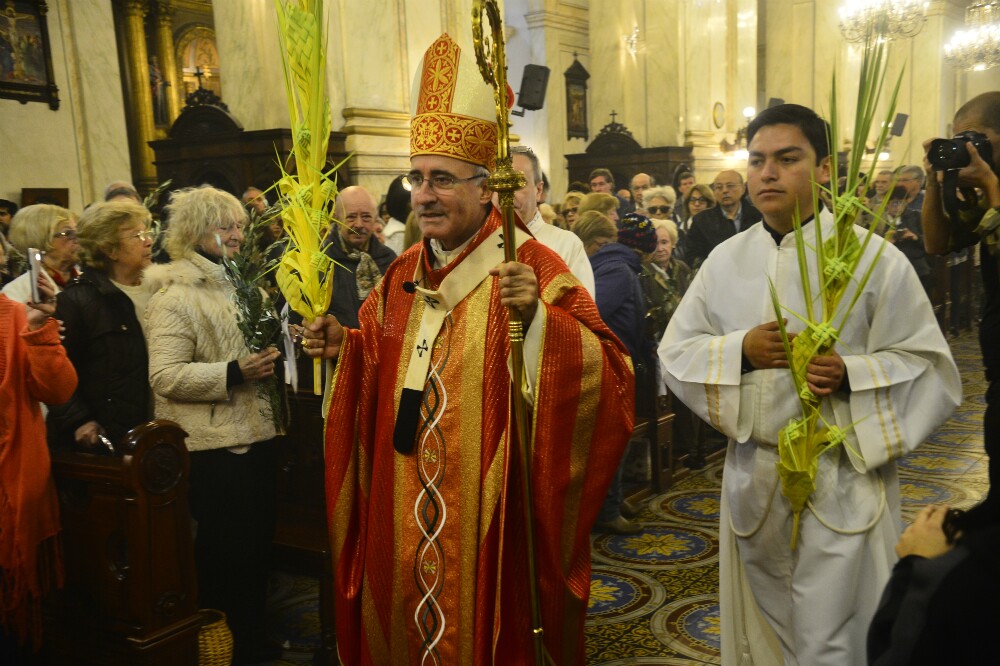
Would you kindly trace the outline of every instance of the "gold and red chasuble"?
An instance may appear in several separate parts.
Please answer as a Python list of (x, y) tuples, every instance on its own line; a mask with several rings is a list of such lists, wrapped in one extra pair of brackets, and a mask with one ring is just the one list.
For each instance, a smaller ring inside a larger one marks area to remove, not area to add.
[[(411, 454), (400, 454), (392, 445), (400, 394), (425, 303), (402, 287), (430, 251), (417, 247), (400, 256), (361, 308), (361, 330), (349, 330), (332, 380), (326, 434), (326, 483), (336, 582), (336, 633), (340, 659), (346, 664), (522, 664), (532, 660), (523, 512), (513, 452), (506, 309), (500, 306), (497, 279), (487, 275), (450, 313), (430, 349), (431, 360), (420, 408), (420, 421)], [(542, 343), (534, 391), (532, 464), (537, 558), (546, 646), (559, 665), (584, 662), (583, 626), (590, 586), (589, 533), (632, 428), (633, 379), (627, 352), (601, 321), (592, 299), (551, 251), (530, 239), (519, 249), (519, 260), (535, 269), (544, 313)], [(435, 272), (424, 266), (429, 288), (434, 288), (500, 225), (495, 209), (468, 248), (450, 266)]]

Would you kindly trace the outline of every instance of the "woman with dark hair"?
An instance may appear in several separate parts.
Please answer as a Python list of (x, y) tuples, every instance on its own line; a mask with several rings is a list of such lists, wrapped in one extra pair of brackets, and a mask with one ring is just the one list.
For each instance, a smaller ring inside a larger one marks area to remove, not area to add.
[(709, 186), (702, 184), (695, 184), (684, 196), (684, 205), (688, 213), (688, 217), (684, 219), (679, 227), (679, 231), (683, 232), (690, 228), (690, 223), (692, 218), (699, 213), (715, 207), (716, 201), (714, 194)]
[(405, 223), (411, 211), (411, 197), (403, 182), (404, 176), (399, 176), (390, 183), (383, 205), (389, 217), (385, 221), (383, 232), (385, 240), (383, 244), (392, 250), (398, 256), (406, 249), (405, 240), (406, 227)]
[(56, 315), (66, 326), (65, 346), (80, 379), (78, 390), (65, 405), (52, 408), (47, 418), (49, 445), (61, 448), (77, 446), (90, 449), (99, 448), (103, 436), (116, 445), (131, 428), (149, 420), (151, 416), (146, 343), (140, 323), (149, 294), (142, 285), (142, 272), (151, 264), (153, 233), (147, 227), (151, 220), (148, 209), (129, 201), (96, 202), (86, 210), (81, 218), (79, 236), (83, 272), (58, 295)]
[(703, 184), (694, 184), (683, 197), (683, 208), (688, 216), (677, 223), (678, 235), (678, 243), (674, 253), (681, 259), (685, 259), (685, 236), (690, 229), (694, 216), (704, 211), (715, 207), (716, 201), (710, 187)]

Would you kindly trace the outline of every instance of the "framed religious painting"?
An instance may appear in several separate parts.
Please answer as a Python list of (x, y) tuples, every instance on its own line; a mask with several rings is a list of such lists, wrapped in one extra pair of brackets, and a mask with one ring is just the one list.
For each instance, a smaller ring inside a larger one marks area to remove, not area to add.
[(572, 64), (564, 73), (566, 85), (566, 105), (567, 139), (578, 138), (589, 139), (587, 116), (587, 81), (590, 75), (580, 62), (576, 58), (574, 53), (574, 60)]
[(0, 98), (14, 99), (22, 103), (33, 102), (45, 102), (53, 111), (59, 108), (58, 89), (54, 81), (50, 40), (47, 25), (47, 2), (43, 0), (0, 0)]

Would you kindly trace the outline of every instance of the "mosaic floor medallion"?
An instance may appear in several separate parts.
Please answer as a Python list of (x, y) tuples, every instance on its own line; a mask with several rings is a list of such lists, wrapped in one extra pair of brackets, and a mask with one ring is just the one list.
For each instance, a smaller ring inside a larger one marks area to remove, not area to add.
[(650, 627), (654, 635), (669, 648), (683, 655), (706, 663), (717, 664), (722, 663), (719, 656), (720, 646), (720, 621), (718, 599), (716, 594), (707, 594), (682, 599), (667, 605), (655, 614), (650, 622)]
[(724, 466), (720, 464), (714, 464), (699, 472), (706, 480), (721, 486)]
[(597, 566), (593, 569), (591, 577), (591, 588), (587, 620), (587, 626), (631, 621), (653, 612), (661, 606), (666, 599), (666, 592), (661, 584), (649, 575), (636, 571)]
[(716, 533), (696, 526), (677, 527), (663, 524), (646, 523), (642, 533), (634, 535), (600, 535), (595, 537), (592, 546), (593, 561), (643, 570), (654, 570), (673, 569), (705, 565), (718, 560), (718, 538)]
[(718, 490), (712, 489), (693, 489), (684, 491), (670, 492), (650, 503), (650, 508), (655, 515), (665, 520), (680, 522), (687, 524), (693, 523), (711, 526), (717, 526), (719, 522), (720, 500), (720, 494)]

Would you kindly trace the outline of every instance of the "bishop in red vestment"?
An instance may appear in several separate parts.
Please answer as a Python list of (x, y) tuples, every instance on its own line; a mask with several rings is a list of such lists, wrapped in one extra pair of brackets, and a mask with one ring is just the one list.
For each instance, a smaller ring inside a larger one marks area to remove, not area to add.
[[(584, 663), (584, 624), (590, 587), (590, 530), (633, 426), (633, 376), (626, 350), (602, 322), (591, 297), (559, 258), (521, 227), (515, 239), (502, 238), (500, 216), (484, 181), (495, 161), (497, 136), (491, 92), (479, 76), (474, 59), (444, 34), (427, 52), (418, 76), (408, 181), (424, 240), (397, 258), (360, 309), (360, 330), (344, 329), (331, 316), (309, 325), (307, 353), (337, 359), (326, 399), (326, 487), (336, 580), (336, 630), (339, 655), (344, 664), (529, 664), (533, 660), (524, 518), (508, 364), (508, 307), (516, 307), (526, 325), (525, 354), (532, 437), (531, 459), (537, 569), (546, 649), (557, 664)], [(518, 243), (518, 262), (503, 263), (503, 243)]]

